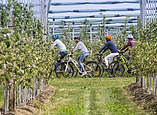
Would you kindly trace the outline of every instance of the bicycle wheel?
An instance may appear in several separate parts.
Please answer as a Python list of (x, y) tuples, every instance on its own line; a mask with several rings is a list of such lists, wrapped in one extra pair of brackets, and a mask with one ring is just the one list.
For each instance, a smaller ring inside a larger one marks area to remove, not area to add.
[[(55, 70), (56, 76), (58, 78), (63, 78), (72, 77), (74, 75), (74, 71), (73, 67), (71, 63), (68, 63), (68, 66), (66, 66), (67, 64), (67, 62), (62, 62), (61, 64), (60, 62)], [(67, 68), (66, 69), (66, 67), (67, 67)]]
[(73, 68), (74, 72), (74, 73), (72, 77), (77, 77), (79, 72), (75, 65), (72, 63), (71, 64)]
[(86, 75), (91, 78), (102, 77), (100, 76), (101, 74), (101, 69), (97, 62), (95, 61), (87, 61), (85, 65), (85, 69), (88, 74)]
[(55, 73), (54, 74), (55, 70), (54, 72), (55, 65), (52, 65), (49, 70), (50, 72), (48, 74), (48, 79), (51, 79), (49, 78), (54, 79)]
[(125, 71), (125, 66), (121, 63), (117, 61), (113, 62), (112, 63), (112, 67), (113, 65), (112, 69), (112, 73), (114, 77), (122, 77), (124, 75)]
[(100, 64), (99, 65), (101, 69), (101, 72), (100, 77), (102, 77), (104, 73), (105, 69), (104, 65), (102, 63)]
[(51, 78), (53, 79), (52, 74), (53, 73), (53, 69), (51, 67), (50, 72), (48, 76), (48, 79)]
[(112, 65), (109, 65), (109, 69), (108, 70), (105, 63), (102, 63), (101, 66), (101, 73), (102, 75), (112, 77)]

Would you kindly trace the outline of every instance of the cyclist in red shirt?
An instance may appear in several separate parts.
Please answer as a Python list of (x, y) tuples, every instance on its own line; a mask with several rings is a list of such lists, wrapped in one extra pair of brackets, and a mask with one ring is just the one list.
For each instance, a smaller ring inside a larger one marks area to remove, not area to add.
[[(128, 49), (133, 48), (135, 40), (134, 42), (133, 38), (134, 39), (132, 35), (130, 33), (127, 37), (128, 39), (128, 43), (127, 41), (126, 45), (125, 45), (119, 50), (125, 52), (129, 50), (128, 57), (131, 56), (133, 56), (135, 54)], [(128, 58), (128, 60), (129, 60), (129, 59)]]
[[(127, 37), (128, 39), (128, 43), (127, 41), (126, 45), (123, 46), (120, 50), (120, 51), (125, 52), (129, 50), (128, 54), (129, 55), (125, 56), (128, 61), (131, 62), (130, 57), (133, 57), (134, 56), (134, 52), (132, 52), (128, 49), (135, 47), (134, 46), (135, 41), (132, 39), (134, 39), (132, 35), (133, 34), (129, 34)], [(136, 71), (136, 69), (132, 67), (131, 66), (130, 64), (130, 68), (134, 71)], [(130, 71), (130, 70), (129, 69), (129, 71)]]

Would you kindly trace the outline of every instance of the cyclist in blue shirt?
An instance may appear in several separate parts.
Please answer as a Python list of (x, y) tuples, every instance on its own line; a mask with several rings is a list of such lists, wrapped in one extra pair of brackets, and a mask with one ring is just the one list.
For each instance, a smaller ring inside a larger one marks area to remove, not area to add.
[(110, 54), (105, 57), (105, 63), (107, 67), (107, 70), (109, 68), (109, 64), (113, 61), (113, 58), (119, 54), (117, 49), (113, 42), (110, 40), (112, 39), (110, 35), (105, 35), (104, 39), (105, 38), (106, 39), (106, 43), (104, 47), (99, 51), (100, 56), (107, 50), (109, 49), (111, 52)]

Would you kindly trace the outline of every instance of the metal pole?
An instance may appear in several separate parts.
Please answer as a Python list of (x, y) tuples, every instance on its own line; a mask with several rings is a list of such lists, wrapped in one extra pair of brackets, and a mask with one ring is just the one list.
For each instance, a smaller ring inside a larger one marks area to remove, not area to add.
[(151, 22), (151, 18), (153, 17), (151, 17), (150, 13), (151, 15), (151, 1), (149, 0), (148, 1), (149, 10), (148, 8), (148, 14), (149, 16), (150, 14), (150, 16), (147, 17), (149, 17), (149, 24)]
[(92, 25), (90, 23), (90, 40), (92, 43)]
[(91, 48), (91, 58), (92, 56), (92, 24), (90, 24), (90, 36)]
[(73, 28), (73, 33), (72, 40), (74, 40), (74, 22), (72, 22)]
[(157, 12), (156, 14), (157, 10), (157, 1), (155, 1), (155, 17), (157, 20)]
[(39, 13), (40, 17), (41, 22), (43, 22), (43, 11), (42, 7), (43, 5), (42, 0), (40, 0), (40, 6), (39, 8), (40, 14)]
[(154, 3), (154, 20), (155, 22), (157, 11), (157, 1), (155, 0)]
[(53, 36), (55, 33), (55, 22), (54, 24), (55, 20), (54, 18), (53, 21)]
[(143, 16), (144, 28), (146, 26), (147, 20), (147, 15), (146, 4), (146, 0), (143, 0), (143, 5), (142, 3), (143, 7), (142, 5), (143, 9)]
[(143, 2), (144, 1), (140, 0), (140, 14), (141, 24), (144, 25), (144, 16), (143, 9), (144, 11), (143, 6)]

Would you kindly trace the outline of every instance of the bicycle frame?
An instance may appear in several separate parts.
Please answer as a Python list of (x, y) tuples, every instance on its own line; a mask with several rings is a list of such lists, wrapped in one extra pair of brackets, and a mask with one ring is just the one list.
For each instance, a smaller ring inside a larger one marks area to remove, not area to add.
[(122, 54), (121, 53), (120, 60), (122, 60), (123, 63), (125, 68), (126, 68), (126, 71), (128, 71), (128, 67), (127, 63), (129, 63), (128, 59), (126, 59), (126, 57)]
[[(69, 58), (67, 62), (67, 64), (65, 70), (66, 72), (68, 68), (68, 64), (71, 62), (72, 62), (79, 72), (80, 73), (84, 73), (79, 69), (79, 65), (78, 62), (71, 57), (69, 55)], [(84, 62), (83, 65), (85, 65)]]

